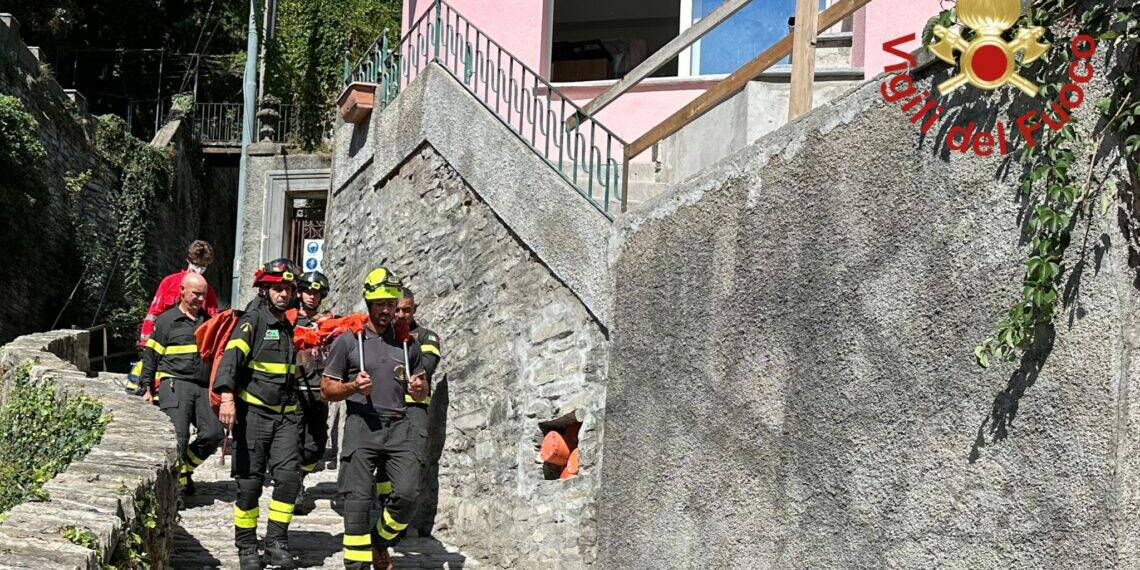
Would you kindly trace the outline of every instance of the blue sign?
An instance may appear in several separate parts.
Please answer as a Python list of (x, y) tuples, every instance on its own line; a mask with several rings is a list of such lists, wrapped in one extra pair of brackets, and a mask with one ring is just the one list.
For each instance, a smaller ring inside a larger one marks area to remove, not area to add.
[(315, 258), (310, 258), (306, 260), (306, 269), (311, 271), (317, 269), (318, 263)]
[(317, 252), (319, 248), (318, 244), (315, 242), (310, 242), (307, 246), (307, 251), (310, 253), (317, 253)]

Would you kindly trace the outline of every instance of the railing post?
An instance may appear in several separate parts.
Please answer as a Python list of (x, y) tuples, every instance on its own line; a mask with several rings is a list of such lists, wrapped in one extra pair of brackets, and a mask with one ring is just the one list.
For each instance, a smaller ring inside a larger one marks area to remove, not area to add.
[(108, 337), (107, 328), (105, 325), (102, 330), (103, 354), (103, 358), (102, 362), (103, 366), (103, 371), (105, 372), (108, 370), (107, 365), (107, 357), (109, 349), (108, 342)]
[(814, 46), (816, 42), (818, 9), (818, 0), (797, 0), (794, 31), (793, 29), (792, 64), (789, 103), (789, 122), (811, 110), (815, 60)]
[(628, 153), (625, 153), (623, 157), (623, 163), (621, 177), (621, 186), (620, 190), (621, 194), (621, 211), (623, 214), (627, 212), (628, 205), (629, 183), (629, 171), (631, 158)]
[(440, 55), (441, 44), (442, 0), (437, 0), (434, 5), (435, 15), (435, 20), (434, 31), (432, 40), (434, 45), (434, 59), (438, 60)]

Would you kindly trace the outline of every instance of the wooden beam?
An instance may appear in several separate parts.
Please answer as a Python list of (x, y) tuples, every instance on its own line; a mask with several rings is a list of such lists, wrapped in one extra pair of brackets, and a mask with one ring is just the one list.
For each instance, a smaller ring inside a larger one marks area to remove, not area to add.
[[(766, 50), (640, 137), (626, 146), (625, 157), (634, 158), (661, 140), (675, 133), (685, 126), (739, 91), (751, 80), (791, 53), (792, 35), (786, 35)], [(872, 0), (839, 0), (820, 14), (817, 20), (817, 29), (827, 30)]]
[(790, 121), (810, 111), (812, 107), (812, 97), (815, 62), (815, 45), (817, 34), (818, 0), (797, 0), (791, 59), (792, 67), (790, 85), (788, 121)]
[(618, 81), (586, 104), (577, 112), (566, 119), (567, 129), (573, 129), (587, 118), (594, 115), (651, 74), (679, 55), (682, 51), (748, 4), (752, 0), (726, 0), (697, 23), (688, 28), (650, 56)]

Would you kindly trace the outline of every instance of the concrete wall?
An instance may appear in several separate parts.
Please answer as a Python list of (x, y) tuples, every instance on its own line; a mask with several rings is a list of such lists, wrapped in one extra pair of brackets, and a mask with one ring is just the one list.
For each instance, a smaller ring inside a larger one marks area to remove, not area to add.
[[(615, 239), (615, 300), (606, 414), (606, 451), (599, 511), (600, 568), (881, 568), (1134, 567), (1137, 563), (1137, 406), (1129, 395), (1139, 375), (1133, 358), (1139, 336), (1135, 274), (1115, 216), (1081, 218), (1067, 256), (1066, 301), (1053, 330), (1019, 362), (978, 369), (970, 354), (1020, 293), (1026, 251), (1021, 242), (1025, 213), (1016, 188), (1023, 173), (1016, 160), (951, 153), (943, 144), (947, 124), (923, 138), (897, 107), (884, 104), (874, 81), (756, 142), (618, 222)], [(949, 100), (953, 121), (994, 125), (1042, 103), (1006, 93), (971, 92)], [(1098, 173), (1120, 166), (1112, 138), (1097, 164)], [(949, 68), (937, 67), (922, 80), (919, 91), (950, 76)], [(1094, 110), (1086, 103), (1077, 127), (1086, 132), (1096, 124)], [(1088, 88), (1087, 103), (1104, 91), (1104, 83)], [(1112, 70), (1100, 59), (1097, 74)]]
[(237, 308), (243, 308), (257, 294), (252, 285), (254, 272), (262, 263), (284, 256), (284, 240), (288, 234), (285, 225), (287, 221), (287, 209), (291, 207), (291, 197), (302, 194), (325, 193), (329, 190), (330, 156), (320, 154), (289, 154), (282, 145), (271, 143), (257, 143), (250, 146), (246, 177), (246, 190), (243, 217), (243, 238), (240, 248), (241, 264), (237, 278)]
[[(125, 394), (120, 387), (126, 376), (105, 373), (90, 379), (82, 369), (87, 367), (89, 334), (81, 330), (61, 330), (20, 337), (0, 348), (0, 393), (6, 393), (10, 370), (29, 363), (33, 380), (50, 379), (64, 394), (84, 394), (98, 401), (112, 417), (101, 440), (82, 458), (74, 462), (42, 487), (49, 499), (15, 505), (0, 522), (0, 566), (15, 568), (101, 568), (100, 562), (111, 562), (113, 553), (129, 532), (139, 532), (151, 568), (166, 568), (177, 514), (177, 475), (178, 457), (173, 428), (168, 418), (157, 408)], [(74, 526), (91, 531), (98, 539), (93, 549), (71, 543), (60, 534), (61, 527)], [(149, 529), (140, 520), (144, 503), (153, 505), (154, 525)]]
[[(765, 75), (764, 80), (751, 82), (740, 92), (660, 143), (659, 159), (662, 165), (663, 181), (680, 182), (709, 167), (761, 137), (787, 123), (790, 87), (788, 71), (785, 69)], [(813, 107), (818, 107), (845, 93), (858, 85), (860, 81), (842, 78), (851, 76), (849, 72), (838, 72), (832, 78), (819, 73), (813, 88)]]
[[(429, 533), (496, 568), (580, 568), (593, 561), (596, 551), (594, 499), (601, 462), (606, 351), (603, 331), (576, 296), (551, 273), (476, 191), (431, 146), (423, 145), (374, 187), (360, 175), (333, 191), (329, 211), (330, 231), (324, 263), (333, 285), (332, 308), (341, 313), (363, 309), (361, 284), (368, 271), (381, 264), (395, 271), (416, 293), (421, 306), (418, 319), (441, 334), (443, 362), (436, 374), (429, 435), (430, 466), (425, 474), (423, 508), (412, 524), (420, 534)], [(537, 451), (541, 436), (537, 423), (574, 412), (583, 424), (581, 433), (582, 475), (566, 481), (544, 481)]]

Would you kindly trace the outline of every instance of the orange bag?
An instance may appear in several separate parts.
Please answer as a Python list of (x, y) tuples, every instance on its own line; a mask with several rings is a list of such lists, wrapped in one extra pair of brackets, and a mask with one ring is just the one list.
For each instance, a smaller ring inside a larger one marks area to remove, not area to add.
[(229, 309), (208, 320), (196, 329), (195, 334), (196, 341), (203, 363), (209, 364), (211, 368), (209, 379), (209, 395), (211, 408), (216, 416), (219, 412), (221, 400), (213, 391), (217, 371), (227, 344), (232, 332), (243, 312)]
[(570, 454), (566, 465), (562, 471), (559, 479), (568, 479), (577, 475), (579, 471), (579, 451), (576, 447)]
[(543, 439), (540, 450), (540, 457), (543, 462), (561, 466), (566, 465), (570, 454), (570, 450), (562, 434), (555, 430), (550, 430)]

